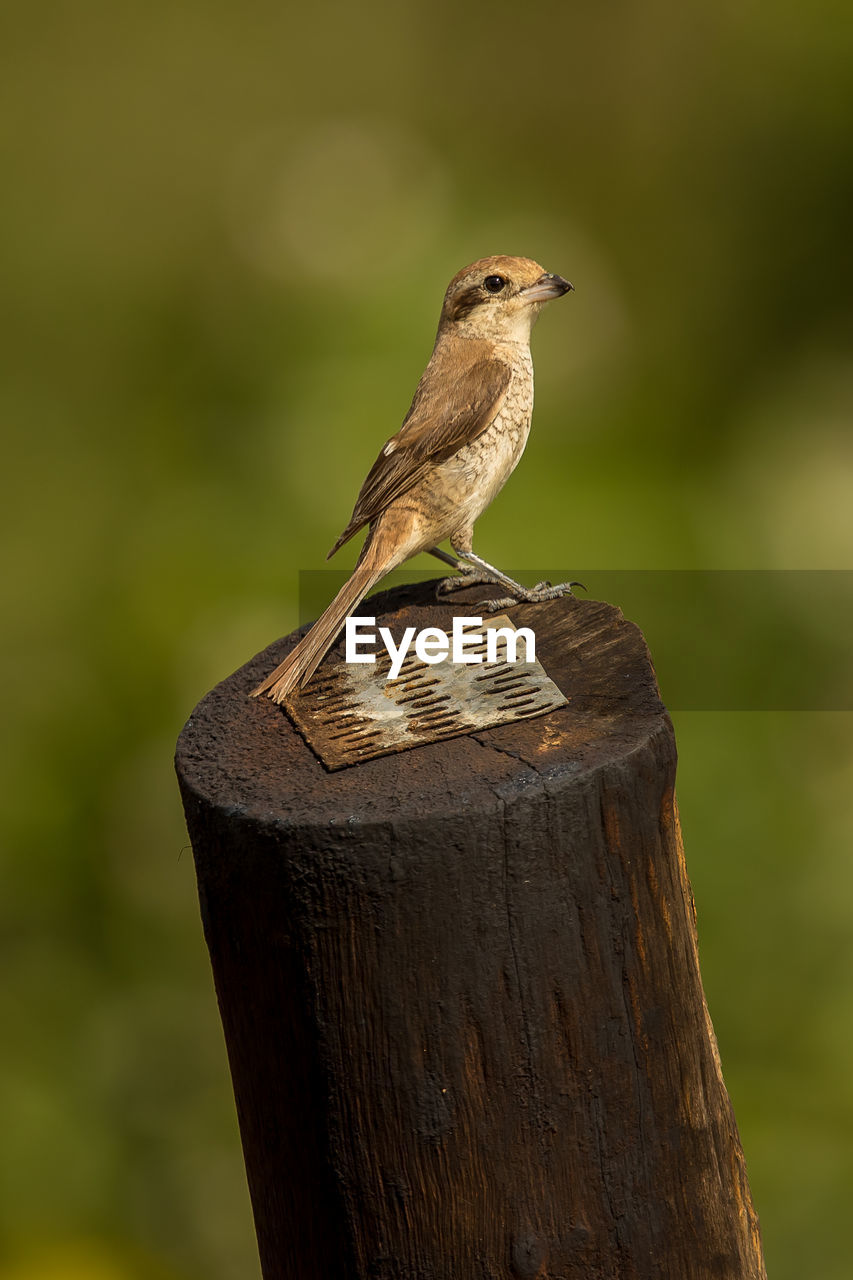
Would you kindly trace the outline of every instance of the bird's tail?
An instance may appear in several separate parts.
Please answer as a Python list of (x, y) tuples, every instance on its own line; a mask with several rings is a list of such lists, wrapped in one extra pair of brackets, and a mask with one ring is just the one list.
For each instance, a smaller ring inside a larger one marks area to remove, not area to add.
[(387, 571), (387, 567), (365, 562), (356, 567), (350, 577), (312, 628), (285, 659), (252, 693), (252, 698), (265, 694), (277, 703), (281, 703), (289, 692), (296, 687), (305, 685), (318, 667), (339, 633), (347, 617), (369, 591)]

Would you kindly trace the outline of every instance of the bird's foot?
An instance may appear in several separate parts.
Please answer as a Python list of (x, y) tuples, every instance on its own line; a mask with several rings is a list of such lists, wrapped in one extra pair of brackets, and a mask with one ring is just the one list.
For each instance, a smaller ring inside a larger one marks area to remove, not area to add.
[(472, 586), (487, 585), (497, 586), (495, 578), (477, 567), (461, 565), (457, 573), (439, 581), (436, 587), (436, 597), (441, 599), (455, 592)]
[(508, 596), (498, 599), (479, 602), (477, 607), (492, 613), (520, 604), (541, 603), (573, 594), (572, 588), (577, 586), (586, 591), (584, 584), (574, 581), (553, 585), (546, 580), (537, 584), (534, 588), (528, 589), (522, 588), (516, 596)]

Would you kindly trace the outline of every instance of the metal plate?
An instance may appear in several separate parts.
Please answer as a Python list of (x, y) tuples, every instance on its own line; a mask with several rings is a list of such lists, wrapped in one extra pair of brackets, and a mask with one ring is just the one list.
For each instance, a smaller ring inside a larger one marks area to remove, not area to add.
[[(537, 716), (567, 704), (567, 700), (538, 662), (507, 662), (506, 640), (498, 636), (497, 662), (486, 663), (486, 639), (479, 645), (467, 641), (466, 654), (481, 655), (484, 661), (470, 664), (454, 663), (447, 658), (435, 664), (424, 664), (411, 652), (395, 680), (387, 679), (391, 660), (384, 649), (376, 654), (376, 664), (339, 662), (315, 676), (305, 689), (288, 696), (283, 706), (312, 750), (331, 771), (369, 759), (483, 729)], [(488, 620), (488, 627), (516, 629), (508, 617), (501, 615)]]

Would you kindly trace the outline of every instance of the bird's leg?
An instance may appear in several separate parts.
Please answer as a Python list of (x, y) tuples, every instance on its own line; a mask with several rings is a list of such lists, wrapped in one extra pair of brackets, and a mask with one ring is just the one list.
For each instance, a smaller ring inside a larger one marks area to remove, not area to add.
[(465, 571), (468, 567), (463, 565), (457, 557), (451, 555), (437, 546), (428, 549), (428, 554), (432, 555), (458, 571)]
[(456, 557), (449, 554), (438, 547), (429, 548), (429, 553), (452, 567), (457, 571), (456, 575), (442, 579), (436, 586), (436, 596), (440, 599), (453, 592), (473, 586), (494, 583), (495, 579), (488, 573), (471, 564), (465, 563)]
[(524, 587), (471, 551), (458, 549), (457, 553), (471, 564), (477, 576), (477, 581), (492, 582), (502, 586), (513, 594), (504, 598), (479, 602), (477, 606), (492, 612), (520, 603), (540, 603), (572, 594), (572, 587), (584, 585), (574, 581), (553, 585), (546, 581), (540, 582), (533, 589)]

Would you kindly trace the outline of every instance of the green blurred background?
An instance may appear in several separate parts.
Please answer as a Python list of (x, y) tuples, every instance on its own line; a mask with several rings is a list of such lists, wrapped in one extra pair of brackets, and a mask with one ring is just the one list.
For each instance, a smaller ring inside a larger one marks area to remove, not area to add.
[[(517, 475), (478, 526), (478, 549), (496, 564), (641, 569), (852, 568), (853, 12), (838, 0), (570, 5), (319, 0), (314, 5), (60, 2), (50, 6), (8, 6), (0, 22), (2, 171), (4, 717), (0, 1102), (0, 1278), (7, 1280), (243, 1280), (259, 1274), (227, 1072), (170, 754), (181, 723), (208, 688), (297, 620), (297, 570), (320, 567), (379, 445), (399, 425), (429, 352), (445, 282), (466, 261), (495, 251), (530, 255), (573, 280), (578, 292), (546, 313), (535, 335), (537, 410), (532, 442)], [(698, 909), (703, 972), (775, 1280), (847, 1280), (853, 1167), (853, 924), (851, 716), (781, 712), (677, 714), (680, 804)], [(784, 628), (768, 639), (766, 663), (787, 643)]]

